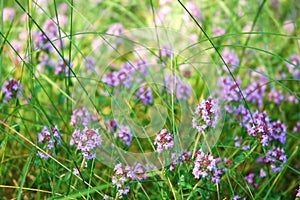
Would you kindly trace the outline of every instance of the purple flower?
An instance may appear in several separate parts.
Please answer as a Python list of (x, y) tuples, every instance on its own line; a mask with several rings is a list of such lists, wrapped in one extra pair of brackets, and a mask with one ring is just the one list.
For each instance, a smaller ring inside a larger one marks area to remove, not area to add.
[(291, 95), (286, 95), (285, 99), (287, 99), (285, 100), (293, 103), (296, 104), (300, 103), (299, 102), (299, 100), (294, 96), (296, 95), (289, 94)]
[(266, 154), (265, 158), (262, 160), (266, 163), (269, 163), (271, 168), (273, 172), (277, 172), (281, 170), (283, 166), (284, 163), (286, 162), (287, 158), (285, 154), (285, 152), (283, 148), (282, 148), (276, 147), (278, 148), (273, 148), (269, 150)]
[(145, 87), (141, 87), (136, 94), (136, 100), (141, 100), (143, 103), (144, 104), (146, 105), (154, 103), (153, 102), (153, 97), (151, 88), (149, 87), (146, 89)]
[(62, 14), (67, 14), (68, 10), (68, 6), (69, 7), (67, 3), (61, 3), (58, 8), (58, 12)]
[(266, 86), (260, 81), (252, 81), (246, 88), (243, 93), (247, 101), (252, 102), (259, 106), (261, 106), (263, 103), (263, 98), (265, 94)]
[[(121, 73), (114, 71), (115, 72), (111, 72), (107, 74), (102, 77), (102, 81), (108, 85), (112, 87), (119, 86), (122, 80), (126, 78), (126, 75), (125, 73)], [(123, 78), (124, 76), (125, 78)]]
[(241, 96), (238, 88), (241, 87), (241, 82), (240, 77), (236, 77), (236, 82), (230, 77), (224, 76), (219, 78), (218, 83), (219, 90), (218, 93), (219, 94), (222, 99), (223, 97), (226, 101), (230, 102), (234, 101), (235, 102), (241, 101)]
[(179, 80), (179, 78), (171, 74), (169, 74), (164, 77), (164, 86), (167, 91), (169, 94), (173, 94), (175, 93), (177, 100), (188, 100), (189, 97), (192, 93), (192, 89), (190, 85), (186, 82), (182, 80)]
[(73, 168), (73, 174), (75, 175), (79, 175), (79, 169), (77, 168)]
[(157, 146), (157, 152), (161, 153), (164, 149), (166, 150), (170, 149), (174, 147), (173, 136), (172, 134), (167, 131), (167, 129), (162, 129), (159, 134), (157, 134), (154, 142), (155, 143), (153, 144)]
[(47, 145), (49, 150), (52, 150), (54, 146), (56, 146), (60, 144), (61, 142), (61, 136), (59, 131), (57, 127), (58, 126), (56, 126), (51, 129), (51, 134), (47, 127), (44, 127), (42, 131), (38, 134), (38, 142), (41, 143), (48, 143), (48, 145)]
[(120, 23), (116, 23), (112, 24), (109, 28), (106, 33), (108, 34), (116, 37), (115, 42), (116, 40), (116, 44), (118, 44), (122, 42), (122, 38), (119, 36), (122, 36), (124, 32), (124, 28), (122, 24)]
[(37, 154), (39, 157), (47, 160), (50, 158), (49, 156), (45, 154), (40, 151), (38, 151)]
[(171, 74), (169, 74), (165, 76), (164, 79), (164, 86), (167, 90), (169, 94), (173, 94), (176, 88), (176, 85), (179, 83), (176, 83), (180, 81), (176, 78), (177, 77)]
[(244, 177), (244, 178), (248, 183), (249, 184), (255, 187), (259, 186), (257, 185), (259, 184), (254, 183), (255, 174), (253, 173), (251, 173)]
[[(65, 74), (68, 78), (69, 74), (69, 72), (70, 68), (74, 67), (73, 66), (73, 64), (74, 63), (70, 62), (70, 67), (69, 65), (69, 59), (65, 59), (65, 61), (61, 59), (57, 62), (59, 63), (56, 65), (55, 71), (55, 75)], [(71, 77), (72, 75), (72, 73), (70, 73)]]
[(219, 27), (213, 26), (213, 36), (215, 37), (224, 35), (226, 33), (225, 29)]
[(278, 140), (280, 143), (285, 144), (286, 140), (286, 135), (287, 129), (286, 125), (278, 120), (279, 121), (272, 122), (273, 131), (272, 131), (271, 135), (271, 139)]
[(5, 94), (3, 101), (5, 103), (9, 103), (7, 102), (11, 99), (17, 98), (21, 98), (22, 97), (22, 93), (23, 87), (19, 80), (17, 81), (11, 78), (10, 80), (5, 82), (2, 86), (2, 93)]
[(48, 66), (53, 67), (54, 65), (52, 58), (51, 60), (48, 54), (44, 53), (40, 55), (39, 54), (39, 59), (38, 57), (39, 63), (37, 67), (40, 72), (44, 72), (46, 67)]
[(236, 135), (234, 139), (235, 143), (235, 147), (240, 147), (243, 141), (241, 137), (237, 136)]
[(15, 18), (16, 12), (14, 8), (6, 7), (7, 8), (3, 8), (3, 22), (5, 22), (9, 20), (11, 21)]
[(44, 31), (50, 39), (55, 39), (58, 35), (59, 37), (59, 32), (58, 27), (54, 22), (53, 20), (49, 19), (48, 20), (47, 19), (43, 25), (43, 29)]
[(91, 56), (87, 56), (84, 60), (84, 64), (89, 73), (92, 73), (95, 68), (96, 64), (96, 62), (95, 58)]
[(137, 61), (133, 63), (135, 71), (138, 72), (138, 76), (144, 75), (145, 76), (149, 75), (149, 69), (150, 65), (149, 65), (148, 61), (147, 61), (143, 59), (141, 59), (137, 60)]
[(85, 158), (85, 159), (90, 160), (94, 158), (95, 158), (96, 152), (95, 154), (95, 149), (101, 145), (102, 141), (102, 140), (99, 134), (98, 129), (90, 129), (86, 128), (82, 131), (81, 131), (77, 129), (74, 131), (71, 137), (70, 144), (70, 146), (73, 146), (75, 143), (77, 147), (77, 150), (80, 150)]
[(179, 69), (183, 76), (188, 78), (191, 77), (193, 71), (193, 67), (191, 65), (187, 64), (183, 64), (179, 66)]
[(38, 32), (34, 34), (34, 44), (36, 49), (41, 49), (47, 51), (52, 51), (53, 48), (47, 37), (41, 32)]
[[(38, 135), (38, 143), (43, 143), (46, 145), (47, 145), (48, 150), (52, 150), (53, 148), (61, 143), (61, 135), (57, 127), (58, 126), (56, 126), (51, 129), (49, 129), (46, 127), (44, 127), (40, 133)], [(49, 156), (39, 151), (38, 152), (38, 156), (42, 158), (47, 159), (49, 158)]]
[[(186, 8), (197, 21), (200, 21), (202, 19), (202, 15), (199, 7), (196, 3), (192, 1), (189, 1), (184, 4)], [(183, 17), (183, 21), (184, 19), (187, 24), (191, 18), (190, 17), (188, 13), (186, 12), (185, 12)]]
[(268, 101), (271, 102), (275, 102), (275, 104), (279, 105), (284, 99), (284, 97), (281, 91), (279, 90), (271, 89), (271, 90), (268, 95)]
[(212, 177), (212, 182), (217, 183), (219, 184), (220, 182), (220, 177), (223, 173), (223, 171), (219, 169), (215, 169), (215, 170)]
[(167, 4), (171, 4), (173, 0), (159, 0), (159, 5), (163, 6), (163, 5)]
[(124, 141), (127, 146), (130, 146), (131, 142), (133, 138), (133, 136), (129, 127), (129, 126), (120, 125), (118, 128), (119, 128), (118, 132), (114, 134), (114, 137), (119, 139), (123, 141)]
[(250, 150), (251, 148), (250, 144), (246, 145), (245, 145), (241, 148), (244, 150)]
[(192, 125), (198, 132), (202, 132), (203, 131), (207, 128), (212, 127), (210, 128), (215, 128), (217, 121), (218, 121), (219, 107), (216, 99), (210, 98), (209, 97), (206, 101), (205, 98), (197, 107), (195, 113), (196, 117), (195, 115), (192, 120)]
[(84, 169), (88, 168), (87, 167), (87, 162), (84, 162), (84, 166), (81, 168), (82, 167), (74, 168), (73, 169), (73, 173), (74, 175), (78, 175), (79, 174), (79, 170)]
[(82, 107), (80, 108), (75, 110), (74, 109), (72, 114), (71, 116), (71, 120), (70, 125), (73, 126), (81, 126), (81, 125), (85, 127), (87, 127), (88, 126), (90, 121), (91, 121), (91, 115), (89, 111), (84, 107)]
[(146, 172), (146, 170), (144, 166), (140, 163), (134, 163), (133, 166), (126, 166), (125, 169), (127, 173), (127, 177), (131, 180), (139, 180), (139, 181), (147, 179)]
[(292, 34), (294, 32), (295, 28), (294, 22), (291, 20), (286, 20), (285, 22), (284, 20), (283, 29), (284, 33), (288, 34)]
[(262, 167), (260, 170), (260, 177), (262, 178), (266, 177), (266, 173), (264, 169)]
[(247, 126), (247, 130), (249, 135), (256, 138), (260, 141), (263, 146), (268, 146), (269, 142), (271, 139), (273, 132), (273, 128), (270, 122), (270, 120), (268, 116), (267, 115), (266, 111), (262, 112), (260, 112), (256, 111), (253, 115), (254, 121), (251, 120), (249, 124)]
[(300, 199), (300, 186), (299, 184), (299, 189), (297, 191), (296, 197), (299, 197)]
[(162, 58), (166, 58), (169, 57), (169, 59), (172, 55), (172, 47), (169, 45), (163, 45), (159, 50), (159, 54)]
[(251, 118), (250, 111), (242, 104), (237, 107), (239, 108), (236, 108), (236, 112), (235, 113), (236, 119), (240, 119), (241, 123), (240, 121), (240, 126), (245, 127), (246, 127), (249, 122)]
[(231, 199), (234, 200), (240, 200), (242, 198), (238, 195), (236, 195)]
[(57, 23), (59, 23), (59, 26), (62, 27), (66, 27), (68, 23), (68, 17), (67, 16), (62, 14), (58, 14), (57, 18), (56, 20), (56, 16), (54, 20), (55, 22), (58, 21)]
[(247, 101), (252, 102), (259, 106), (262, 106), (263, 104), (263, 98), (265, 94), (265, 92), (267, 88), (266, 84), (268, 80), (268, 78), (266, 78), (264, 74), (268, 74), (267, 73), (263, 68), (257, 68), (256, 71), (247, 72), (247, 76), (248, 74), (251, 78), (250, 83), (243, 91), (244, 97), (245, 97)]
[[(240, 60), (238, 56), (235, 52), (234, 50), (230, 50), (229, 48), (225, 48), (222, 52), (221, 54), (223, 59), (224, 59), (225, 62), (228, 66), (231, 72), (234, 72), (236, 70), (240, 63)], [(223, 65), (223, 69), (227, 72), (228, 72), (228, 70), (226, 66), (227, 65)]]
[(293, 127), (293, 132), (296, 133), (300, 133), (300, 122), (296, 122), (298, 123)]
[(212, 174), (217, 171), (216, 165), (216, 161), (213, 157), (213, 156), (206, 154), (201, 150), (198, 150), (196, 153), (196, 159), (194, 163), (193, 174), (196, 179), (198, 179), (201, 177), (206, 177), (210, 175), (214, 175)]
[(289, 61), (294, 64), (286, 63), (286, 65), (290, 73), (293, 74), (294, 78), (296, 79), (300, 79), (300, 69), (299, 71), (300, 65), (300, 56), (295, 54), (294, 54), (290, 56)]
[(125, 195), (129, 193), (130, 189), (130, 187), (126, 185), (126, 182), (128, 182), (128, 179), (126, 174), (125, 167), (120, 163), (116, 165), (115, 164), (114, 171), (115, 172), (114, 175), (112, 177), (112, 182), (117, 188), (120, 194), (123, 195), (123, 194)]
[(118, 125), (116, 120), (114, 119), (110, 119), (106, 121), (105, 122), (105, 123), (110, 132), (115, 132), (117, 129)]
[(188, 164), (191, 160), (191, 154), (192, 156), (191, 152), (190, 152), (186, 150), (185, 149), (183, 153), (173, 153), (171, 154), (172, 162), (169, 168), (171, 172), (175, 170), (175, 166), (180, 166), (185, 163), (186, 164)]
[(192, 92), (192, 89), (190, 85), (189, 84), (182, 81), (180, 82), (179, 83), (176, 88), (176, 96), (178, 100), (188, 100), (188, 99)]
[(134, 181), (139, 180), (139, 181), (147, 179), (145, 167), (141, 164), (139, 163), (135, 163), (131, 166), (125, 166), (125, 167), (120, 163), (119, 163), (115, 165), (114, 170), (114, 175), (112, 176), (112, 180), (113, 186), (114, 184), (121, 195), (126, 195), (128, 194), (130, 190), (130, 185), (129, 187), (130, 181)]

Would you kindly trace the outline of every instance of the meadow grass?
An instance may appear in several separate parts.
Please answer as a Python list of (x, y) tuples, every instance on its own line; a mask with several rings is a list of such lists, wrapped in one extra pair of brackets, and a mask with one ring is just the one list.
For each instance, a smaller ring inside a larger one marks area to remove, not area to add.
[(0, 131), (0, 199), (231, 199), (294, 199), (300, 197), (299, 186), (300, 92), (300, 59), (299, 14), (300, 6), (297, 0), (287, 1), (244, 1), (240, 0), (228, 1), (171, 1), (104, 0), (98, 1), (65, 0), (20, 0), (8, 1), (0, 0), (1, 19), (0, 56), (1, 108)]

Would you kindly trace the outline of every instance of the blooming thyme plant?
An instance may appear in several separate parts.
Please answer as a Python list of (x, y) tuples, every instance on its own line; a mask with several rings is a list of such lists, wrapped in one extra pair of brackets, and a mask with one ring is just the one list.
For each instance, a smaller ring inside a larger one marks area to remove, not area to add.
[(299, 162), (300, 126), (300, 50), (299, 29), (300, 25), (299, 0), (250, 1), (186, 0), (117, 0), (91, 0), (61, 1), (38, 0), (28, 1), (0, 1), (0, 82), (0, 195), (1, 199), (208, 199), (300, 199), (300, 166)]

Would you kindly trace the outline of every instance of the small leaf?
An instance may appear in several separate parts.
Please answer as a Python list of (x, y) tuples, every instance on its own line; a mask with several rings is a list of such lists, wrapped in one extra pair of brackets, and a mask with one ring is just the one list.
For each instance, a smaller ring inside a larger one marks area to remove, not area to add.
[(246, 158), (245, 159), (245, 155), (241, 155), (237, 156), (234, 160), (234, 164), (235, 162), (236, 164), (244, 162)]

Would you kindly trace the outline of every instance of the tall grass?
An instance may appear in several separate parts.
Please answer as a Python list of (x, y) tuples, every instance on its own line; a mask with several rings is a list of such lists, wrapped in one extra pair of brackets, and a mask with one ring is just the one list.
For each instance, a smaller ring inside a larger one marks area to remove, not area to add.
[[(141, 1), (118, 0), (86, 1), (75, 0), (59, 1), (24, 0), (6, 1), (0, 0), (1, 19), (0, 56), (0, 82), (2, 88), (11, 78), (23, 84), (22, 97), (15, 96), (6, 103), (7, 98), (3, 88), (1, 94), (0, 111), (0, 196), (4, 199), (119, 199), (233, 199), (238, 197), (248, 199), (295, 199), (299, 183), (299, 148), (300, 130), (293, 130), (299, 121), (300, 81), (286, 66), (291, 66), (300, 71), (299, 63), (294, 63), (290, 56), (294, 54), (300, 56), (299, 17), (299, 6), (296, 1), (273, 1), (248, 2), (244, 1), (197, 1), (189, 5), (188, 1), (171, 1), (164, 4), (157, 0)], [(193, 128), (192, 122), (197, 105), (217, 94), (222, 96), (223, 91), (216, 82), (227, 76), (237, 88), (238, 101), (228, 102), (221, 98), (220, 103), (222, 107), (218, 126), (199, 131)], [(249, 113), (247, 124), (253, 125), (257, 112), (266, 111), (271, 122), (279, 120), (286, 125), (286, 142), (282, 143), (275, 139), (270, 140), (267, 146), (261, 145), (261, 138), (253, 137), (247, 133), (251, 127), (243, 126), (241, 115), (228, 112), (224, 106), (237, 107), (243, 105)], [(97, 148), (95, 158), (90, 159), (83, 154), (90, 151), (79, 149), (79, 144), (69, 145), (74, 137), (75, 129), (83, 133), (86, 125), (76, 118), (76, 123), (72, 125), (74, 113), (84, 106), (89, 112), (88, 130), (99, 130), (102, 140)], [(218, 171), (211, 171), (207, 178), (195, 178), (194, 171), (200, 150), (216, 159), (218, 169), (222, 170), (219, 183), (211, 180)], [(174, 147), (157, 154), (157, 136), (164, 127), (174, 138)], [(108, 83), (106, 75), (122, 72), (125, 62), (132, 71), (133, 82)], [(121, 161), (126, 182), (123, 189), (129, 187), (131, 192), (123, 195), (112, 179), (118, 176), (115, 166)], [(275, 147), (283, 148), (287, 157), (286, 161), (279, 160), (258, 162), (262, 157), (269, 158), (268, 152)], [(225, 49), (234, 50), (239, 59), (238, 66), (233, 66), (224, 55)], [(144, 172), (135, 172), (136, 177), (131, 179), (125, 165), (134, 168), (136, 162), (142, 162)], [(55, 144), (52, 149), (39, 139), (44, 127), (48, 127), (49, 133), (47, 140)], [(150, 88), (152, 97), (138, 97), (138, 91), (142, 88)], [(248, 98), (264, 89), (260, 104)], [(126, 145), (129, 139), (120, 135), (122, 131), (127, 134), (125, 126), (129, 126), (133, 139)], [(171, 153), (182, 153), (185, 149), (191, 153), (182, 160)], [(270, 97), (273, 91), (278, 92), (285, 98), (276, 104), (278, 96)], [(15, 14), (10, 20), (5, 8), (15, 9)], [(177, 88), (181, 83), (183, 89), (177, 93), (168, 90), (173, 87)], [(110, 121), (116, 118), (118, 126), (114, 131)], [(255, 83), (259, 85), (247, 94), (247, 88)], [(269, 163), (282, 167), (275, 173)], [(53, 134), (55, 125), (59, 130), (61, 138)], [(224, 34), (216, 35), (215, 27), (223, 30)], [(254, 172), (253, 183), (246, 176)], [(168, 77), (176, 77), (175, 81), (167, 81)], [(57, 72), (59, 65), (63, 66), (63, 71)], [(147, 65), (148, 74), (141, 70)], [(42, 34), (45, 42), (40, 45)], [(51, 27), (56, 36), (52, 38)], [(261, 176), (262, 168), (266, 176)], [(168, 44), (172, 47), (168, 53)], [(174, 170), (169, 169), (174, 163)], [(139, 63), (146, 60), (150, 63)], [(292, 27), (285, 23), (293, 23)]]

